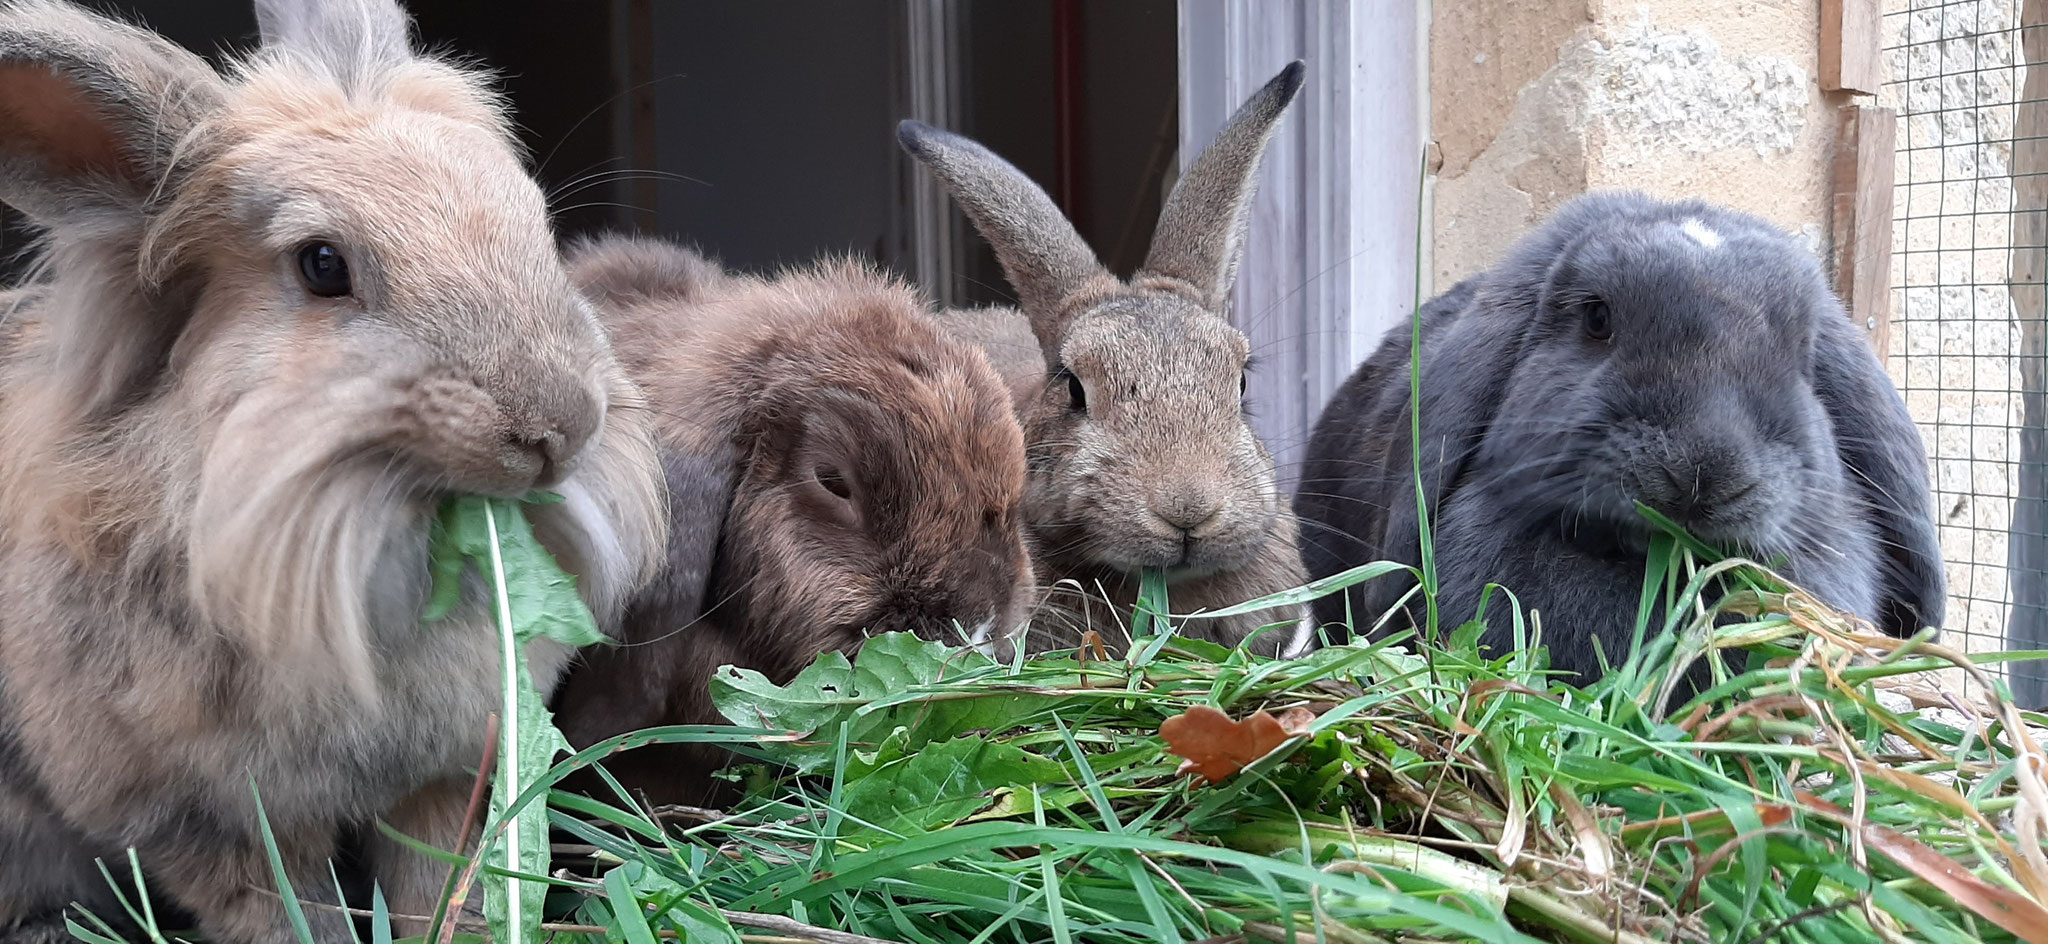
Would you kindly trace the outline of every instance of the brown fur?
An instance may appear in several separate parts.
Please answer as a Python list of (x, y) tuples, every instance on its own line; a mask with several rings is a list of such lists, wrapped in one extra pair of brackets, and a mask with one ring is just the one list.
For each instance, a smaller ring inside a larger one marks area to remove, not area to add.
[[(1300, 83), (1299, 63), (1257, 92), (1187, 172), (1170, 195), (1145, 264), (1129, 282), (1109, 274), (1042, 190), (1011, 165), (970, 140), (908, 121), (899, 134), (906, 148), (940, 177), (992, 245), (1020, 299), (1021, 309), (947, 313), (958, 336), (978, 343), (1012, 383), (1029, 447), (1025, 511), (1050, 603), (1033, 623), (1041, 645), (1072, 644), (1081, 630), (1095, 629), (1113, 644), (1120, 641), (1145, 568), (1163, 569), (1174, 613), (1219, 609), (1305, 583), (1296, 545), (1296, 524), (1276, 484), (1273, 460), (1244, 419), (1241, 386), (1250, 346), (1225, 315), (1264, 144)], [(1234, 644), (1268, 623), (1292, 624), (1259, 638), (1262, 649), (1294, 648), (1307, 611), (1291, 606), (1225, 618), (1190, 620), (1182, 631)]]
[[(632, 603), (620, 647), (590, 649), (564, 685), (556, 707), (564, 733), (579, 748), (616, 734), (660, 724), (725, 723), (709, 701), (707, 683), (717, 666), (734, 663), (784, 682), (828, 651), (850, 652), (869, 634), (905, 630), (936, 639), (1021, 626), (1031, 577), (1018, 506), (1023, 484), (1023, 440), (1002, 387), (977, 350), (949, 339), (929, 323), (923, 303), (907, 288), (848, 259), (764, 279), (725, 276), (684, 250), (652, 242), (612, 238), (571, 255), (579, 283), (613, 297), (619, 284), (640, 284), (634, 300), (603, 311), (628, 367), (654, 403), (673, 513), (668, 570)], [(607, 769), (655, 802), (704, 802), (722, 750), (686, 746), (636, 749), (607, 761)], [(836, 498), (822, 480), (837, 472), (851, 497)], [(667, 289), (649, 288), (645, 275), (671, 274)]]
[[(292, 938), (276, 900), (249, 788), (254, 778), (299, 892), (332, 898), (326, 863), (340, 835), (377, 819), (451, 849), (500, 678), (497, 634), (477, 592), (445, 622), (421, 626), (431, 515), (447, 491), (518, 495), (539, 485), (569, 499), (531, 512), (536, 529), (606, 622), (653, 569), (665, 518), (648, 418), (558, 259), (540, 190), (522, 170), (496, 99), (474, 76), (408, 51), (404, 15), (386, 0), (267, 3), (265, 48), (225, 78), (164, 40), (51, 1), (0, 3), (0, 103), (53, 84), (94, 107), (59, 114), (0, 108), (0, 195), (48, 230), (36, 286), (8, 296), (0, 375), (0, 736), (0, 929), (70, 900), (106, 905), (90, 860), (133, 845), (155, 888), (193, 912), (216, 942), (282, 942)], [(379, 839), (365, 853), (395, 912), (431, 913), (446, 867)], [(296, 251), (314, 240), (342, 247), (355, 291), (327, 299), (302, 287)], [(551, 643), (526, 650), (536, 683), (549, 686), (567, 655)], [(323, 941), (344, 935), (333, 911), (309, 911)], [(383, 45), (320, 31), (374, 25)]]

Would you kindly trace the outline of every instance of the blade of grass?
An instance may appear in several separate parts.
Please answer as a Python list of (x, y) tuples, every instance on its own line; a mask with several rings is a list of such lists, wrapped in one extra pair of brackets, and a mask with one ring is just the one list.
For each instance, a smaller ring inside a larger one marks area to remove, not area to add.
[[(1151, 876), (1139, 861), (1137, 853), (1120, 850), (1119, 858), (1142, 899), (1146, 913), (1157, 935), (1156, 940), (1176, 944), (1183, 940), (1173, 922)], [(1111, 835), (1126, 835), (1125, 828), (1103, 790), (1085, 754), (1063, 721), (1054, 713), (1052, 722), (1059, 732), (1086, 792)]]
[(291, 930), (302, 944), (316, 944), (302, 908), (290, 881), (274, 834), (265, 812), (259, 789), (252, 773), (248, 779), (266, 853)]

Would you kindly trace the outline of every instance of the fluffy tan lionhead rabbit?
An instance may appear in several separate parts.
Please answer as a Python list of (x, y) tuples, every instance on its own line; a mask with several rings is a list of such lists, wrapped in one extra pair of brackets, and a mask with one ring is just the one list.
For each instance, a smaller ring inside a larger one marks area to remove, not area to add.
[[(1031, 576), (1019, 505), (1024, 485), (1024, 441), (1005, 391), (979, 351), (932, 325), (926, 303), (904, 285), (847, 259), (762, 279), (728, 274), (688, 251), (655, 241), (610, 237), (570, 254), (576, 281), (594, 296), (628, 370), (645, 389), (654, 413), (672, 509), (668, 565), (629, 606), (618, 647), (592, 647), (564, 682), (556, 703), (558, 722), (575, 747), (654, 725), (723, 723), (706, 689), (719, 665), (736, 664), (784, 683), (827, 651), (849, 652), (870, 634), (901, 630), (945, 642), (1002, 643), (1025, 621)], [(655, 802), (710, 803), (712, 771), (726, 760), (722, 748), (667, 744), (624, 751), (604, 763), (629, 789)]]
[[(47, 938), (49, 913), (75, 900), (112, 915), (94, 860), (135, 848), (152, 888), (195, 916), (211, 941), (290, 941), (251, 798), (254, 779), (299, 894), (332, 898), (328, 861), (338, 841), (380, 819), (412, 836), (453, 849), (499, 685), (498, 637), (477, 593), (446, 620), (422, 626), (431, 520), (445, 494), (556, 491), (568, 500), (532, 510), (535, 527), (603, 620), (650, 574), (665, 539), (661, 483), (644, 412), (609, 408), (634, 393), (560, 261), (541, 192), (522, 169), (499, 100), (477, 76), (410, 52), (406, 15), (389, 0), (266, 0), (257, 4), (263, 47), (224, 76), (165, 39), (53, 1), (0, 3), (0, 195), (47, 231), (34, 289), (12, 296), (0, 353), (0, 764), (0, 941)], [(396, 913), (432, 913), (448, 867), (380, 839), (361, 851)], [(526, 650), (537, 684), (550, 685), (569, 653), (543, 642)], [(343, 919), (330, 908), (307, 909), (319, 941), (347, 940)]]
[[(981, 346), (999, 364), (1016, 397), (1029, 448), (1025, 511), (1043, 583), (1053, 595), (1033, 627), (1048, 642), (1071, 642), (1075, 631), (1092, 628), (1113, 640), (1135, 601), (1144, 568), (1163, 569), (1174, 613), (1219, 609), (1304, 583), (1292, 515), (1276, 484), (1274, 461), (1244, 419), (1242, 394), (1250, 344), (1225, 316), (1262, 156), (1273, 129), (1301, 84), (1302, 66), (1289, 65), (1244, 105), (1171, 191), (1144, 265), (1126, 282), (1110, 274), (1044, 192), (1016, 168), (971, 140), (909, 120), (898, 131), (903, 148), (939, 176), (996, 253), (1022, 308), (946, 312), (950, 331)], [(1306, 610), (1290, 606), (1232, 617), (1189, 621), (1182, 631), (1233, 644), (1267, 623), (1289, 623), (1258, 638), (1266, 651), (1299, 645)]]

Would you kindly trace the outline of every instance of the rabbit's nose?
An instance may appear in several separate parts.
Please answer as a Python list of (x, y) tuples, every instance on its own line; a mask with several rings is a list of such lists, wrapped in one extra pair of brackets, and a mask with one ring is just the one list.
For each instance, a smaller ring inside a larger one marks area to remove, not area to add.
[(558, 483), (572, 471), (585, 446), (601, 424), (605, 407), (599, 398), (578, 390), (532, 412), (528, 420), (512, 434), (513, 445), (537, 458), (542, 465), (537, 484), (544, 486)]
[(1183, 532), (1192, 532), (1217, 517), (1223, 508), (1221, 498), (1217, 495), (1194, 493), (1181, 493), (1162, 500), (1155, 500), (1152, 506), (1153, 513), (1168, 525)]
[(570, 446), (568, 437), (556, 430), (551, 429), (540, 433), (516, 436), (514, 442), (516, 446), (537, 456), (541, 460), (542, 471), (539, 477), (542, 484), (551, 484), (559, 479), (562, 471), (574, 457), (574, 449)]

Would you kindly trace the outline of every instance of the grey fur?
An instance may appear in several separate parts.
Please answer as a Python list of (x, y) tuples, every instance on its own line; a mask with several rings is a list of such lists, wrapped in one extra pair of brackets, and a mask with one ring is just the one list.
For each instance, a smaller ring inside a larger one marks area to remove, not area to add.
[[(943, 181), (994, 249), (1020, 299), (1022, 309), (947, 313), (958, 334), (981, 345), (1017, 398), (1029, 452), (1025, 510), (1048, 603), (1034, 623), (1038, 646), (1073, 642), (1072, 634), (1093, 629), (1117, 644), (1144, 569), (1162, 569), (1176, 614), (1218, 609), (1301, 584), (1294, 521), (1277, 490), (1273, 460), (1244, 420), (1242, 394), (1249, 343), (1227, 320), (1228, 295), (1265, 145), (1301, 83), (1302, 66), (1295, 62), (1254, 95), (1175, 186), (1145, 266), (1127, 282), (1110, 275), (1040, 188), (1014, 167), (972, 141), (910, 121), (898, 129), (903, 146)], [(1232, 618), (1191, 621), (1186, 632), (1235, 643), (1269, 622), (1296, 623), (1301, 612), (1278, 608)], [(1261, 643), (1275, 649), (1286, 633), (1272, 633)], [(1034, 346), (1013, 323), (1028, 320)]]
[[(1444, 621), (1470, 619), (1485, 581), (1498, 581), (1543, 615), (1552, 666), (1579, 673), (1597, 672), (1596, 638), (1611, 663), (1624, 659), (1642, 587), (1648, 529), (1631, 500), (1648, 503), (1712, 544), (1762, 560), (1785, 555), (1787, 574), (1824, 599), (1901, 636), (1941, 622), (1946, 594), (1919, 434), (1873, 352), (1844, 314), (1810, 253), (1763, 220), (1699, 201), (1664, 202), (1628, 193), (1595, 193), (1573, 201), (1515, 247), (1501, 264), (1432, 300), (1421, 312), (1422, 488), (1432, 515)], [(1376, 559), (1419, 563), (1417, 504), (1409, 456), (1410, 325), (1395, 328), (1327, 406), (1313, 436), (1295, 508), (1305, 523), (1304, 557), (1318, 578)], [(1385, 577), (1319, 603), (1320, 620), (1370, 622), (1393, 605), (1411, 582)], [(1507, 648), (1509, 629), (1496, 603), (1485, 640), (1497, 653)], [(1588, 326), (1604, 316), (1613, 339), (1599, 341)]]

